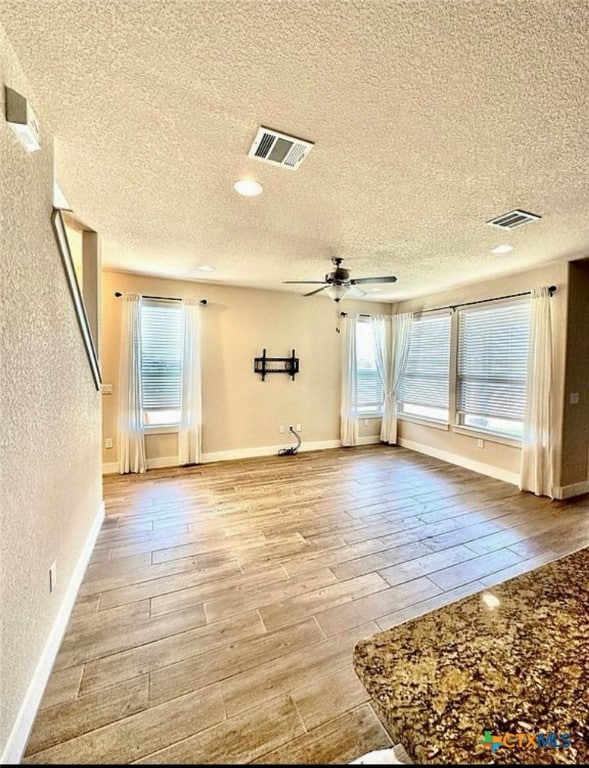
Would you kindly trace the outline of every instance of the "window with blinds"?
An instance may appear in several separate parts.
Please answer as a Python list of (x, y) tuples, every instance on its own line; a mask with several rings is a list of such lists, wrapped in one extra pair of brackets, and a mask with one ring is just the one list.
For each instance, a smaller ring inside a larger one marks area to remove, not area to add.
[(140, 389), (144, 426), (173, 426), (179, 424), (180, 414), (182, 383), (183, 331), (181, 304), (178, 302), (150, 299), (144, 299), (141, 308), (141, 350)]
[(437, 314), (414, 315), (411, 327), (407, 360), (401, 383), (398, 400), (400, 414), (448, 423), (449, 411), (449, 383), (451, 318), (449, 313)]
[(492, 307), (469, 308), (459, 311), (457, 380), (457, 412), (459, 424), (518, 439), (522, 437), (526, 403), (527, 358), (529, 341), (530, 301), (526, 300)]
[(383, 394), (383, 389), (376, 365), (374, 348), (375, 342), (373, 326), (369, 319), (358, 318), (356, 332), (356, 359), (357, 381), (357, 396), (358, 412), (364, 415), (371, 414), (378, 415), (382, 414)]

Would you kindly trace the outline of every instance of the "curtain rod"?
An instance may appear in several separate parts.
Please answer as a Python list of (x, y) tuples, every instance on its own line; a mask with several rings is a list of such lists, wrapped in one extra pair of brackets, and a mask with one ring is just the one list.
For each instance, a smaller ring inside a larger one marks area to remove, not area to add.
[[(531, 290), (519, 293), (496, 297), (474, 301), (468, 302), (421, 310), (416, 312), (415, 314), (422, 314), (426, 312), (440, 311), (446, 309), (450, 309), (455, 310), (456, 308), (495, 301), (529, 295), (533, 292)], [(557, 292), (557, 286), (552, 285), (547, 288), (551, 297)], [(340, 316), (345, 317), (348, 313), (341, 311)], [(360, 314), (359, 317), (370, 317), (371, 315)]]
[[(446, 309), (450, 309), (454, 310), (459, 307), (463, 307), (478, 304), (496, 301), (523, 296), (531, 295), (532, 291), (527, 291), (518, 293), (468, 302), (454, 304), (441, 307), (427, 309), (415, 312), (418, 314), (422, 314), (427, 312), (438, 311)], [(552, 297), (557, 290), (557, 286), (552, 285), (548, 287), (549, 295)]]
[[(151, 299), (164, 300), (178, 302), (182, 301), (182, 298), (147, 295), (141, 295), (145, 298)], [(207, 305), (209, 301), (205, 298), (203, 298), (198, 301), (202, 305)], [(123, 296), (123, 293), (116, 291), (113, 295), (118, 298)]]

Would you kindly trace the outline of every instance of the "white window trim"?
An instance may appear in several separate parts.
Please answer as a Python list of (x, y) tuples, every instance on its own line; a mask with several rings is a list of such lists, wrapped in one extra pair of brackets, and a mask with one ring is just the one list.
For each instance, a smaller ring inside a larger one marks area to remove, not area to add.
[(458, 424), (452, 427), (452, 431), (458, 434), (461, 434), (475, 438), (482, 438), (488, 441), (520, 448), (522, 441), (515, 438), (510, 438), (497, 433), (488, 431), (478, 428), (479, 429), (473, 428)]
[(409, 415), (399, 413), (397, 417), (398, 421), (413, 423), (445, 431), (450, 431), (450, 424), (444, 421), (440, 420), (429, 419), (422, 417), (416, 417)]
[(163, 434), (178, 433), (179, 425), (144, 425), (143, 429), (146, 434)]

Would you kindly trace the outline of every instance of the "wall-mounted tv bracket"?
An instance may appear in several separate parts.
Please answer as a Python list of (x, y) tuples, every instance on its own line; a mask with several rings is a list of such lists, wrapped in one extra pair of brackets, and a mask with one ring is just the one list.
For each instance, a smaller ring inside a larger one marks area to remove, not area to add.
[(291, 376), (292, 380), (295, 381), (295, 376), (299, 371), (299, 358), (295, 356), (295, 350), (293, 349), (290, 357), (267, 357), (267, 349), (263, 348), (263, 356), (254, 358), (254, 372), (260, 374), (264, 382), (266, 374), (281, 373), (286, 373)]

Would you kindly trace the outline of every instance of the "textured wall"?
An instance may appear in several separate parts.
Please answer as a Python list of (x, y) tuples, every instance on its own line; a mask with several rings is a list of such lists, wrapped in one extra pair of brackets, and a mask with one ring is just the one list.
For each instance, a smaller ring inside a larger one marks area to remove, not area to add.
[[(100, 456), (100, 397), (95, 389), (51, 227), (53, 157), (51, 136), (42, 130), (42, 151), (27, 155), (4, 121), (4, 84), (11, 86), (36, 102), (0, 25), (0, 405), (0, 739), (2, 753), (101, 499)], [(48, 573), (52, 561), (57, 560), (57, 591), (49, 596)]]
[[(302, 441), (339, 440), (340, 376), (340, 335), (335, 332), (339, 310), (390, 313), (390, 305), (347, 301), (341, 307), (326, 297), (303, 297), (276, 291), (267, 291), (160, 279), (120, 273), (105, 273), (103, 282), (102, 341), (103, 376), (105, 382), (114, 384), (115, 396), (103, 396), (104, 436), (116, 438), (116, 390), (118, 378), (121, 302), (113, 296), (114, 291), (137, 292), (150, 295), (207, 297), (210, 304), (202, 309), (203, 337), (203, 449), (204, 453), (293, 443), (278, 431), (279, 424), (302, 423)], [(293, 347), (300, 358), (301, 372), (293, 382), (287, 375), (271, 375), (263, 383), (260, 376), (253, 373), (253, 360), (266, 346), (269, 356), (285, 356)], [(150, 435), (146, 442), (148, 459), (177, 455), (177, 435)], [(361, 423), (360, 435), (379, 434), (381, 420), (369, 420), (367, 427)], [(116, 448), (103, 451), (104, 462), (115, 462)]]
[[(480, 283), (449, 292), (440, 293), (397, 305), (396, 311), (415, 311), (526, 291), (542, 285), (556, 285), (559, 289), (551, 301), (555, 356), (555, 378), (552, 390), (556, 419), (556, 432), (557, 477), (554, 484), (560, 485), (559, 477), (561, 446), (567, 323), (568, 273), (565, 261), (544, 266), (536, 270), (514, 274), (509, 277)], [(521, 452), (519, 447), (496, 442), (482, 434), (484, 445), (482, 449), (477, 447), (477, 435), (471, 436), (452, 431), (444, 431), (425, 425), (402, 420), (399, 430), (400, 437), (460, 456), (467, 459), (488, 464), (509, 472), (516, 473), (520, 471)]]

